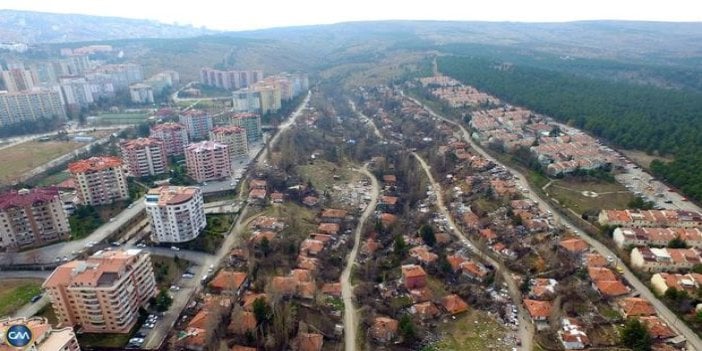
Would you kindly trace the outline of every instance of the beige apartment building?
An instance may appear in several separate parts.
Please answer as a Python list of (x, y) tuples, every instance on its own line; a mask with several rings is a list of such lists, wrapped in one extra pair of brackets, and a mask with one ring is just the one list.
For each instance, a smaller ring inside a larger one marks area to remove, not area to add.
[(225, 126), (214, 128), (210, 133), (210, 140), (213, 141), (228, 145), (231, 162), (238, 158), (244, 157), (248, 156), (247, 130), (245, 128), (237, 126)]
[(0, 195), (0, 247), (11, 251), (39, 246), (66, 239), (70, 236), (70, 226), (57, 188), (36, 188), (34, 189), (22, 189), (18, 191), (13, 190)]
[(73, 175), (78, 192), (80, 203), (88, 205), (102, 205), (109, 204), (119, 200), (125, 200), (129, 198), (126, 175), (121, 158), (115, 157), (107, 156), (105, 157), (94, 157), (72, 163), (68, 166), (68, 171)]
[(211, 180), (217, 180), (229, 177), (231, 174), (231, 164), (228, 145), (212, 141), (205, 141), (197, 143), (191, 144), (185, 150), (187, 174), (199, 183)]
[[(17, 318), (8, 318), (0, 319), (0, 332), (13, 325), (21, 324), (26, 326), (32, 331), (32, 342), (21, 350), (26, 351), (81, 351), (72, 327), (67, 327), (54, 329), (45, 317), (33, 317), (29, 318), (19, 317)], [(4, 343), (0, 343), (0, 351), (16, 351), (19, 350)]]
[(66, 263), (56, 268), (42, 285), (51, 301), (55, 313), (60, 324), (79, 327), (82, 331), (90, 333), (128, 333), (137, 321), (139, 308), (147, 303), (150, 298), (155, 296), (157, 292), (152, 264), (148, 252), (136, 249), (129, 250), (99, 251), (84, 261), (78, 260)]
[(121, 153), (125, 164), (130, 175), (136, 177), (146, 177), (166, 173), (168, 170), (168, 165), (165, 144), (163, 141), (153, 138), (138, 138), (140, 139), (128, 140), (121, 142)]
[(151, 189), (145, 197), (145, 208), (150, 220), (152, 233), (150, 238), (155, 242), (169, 242), (174, 243), (190, 241), (196, 238), (206, 225), (206, 220), (203, 200), (200, 189), (196, 187), (164, 186), (155, 189)]

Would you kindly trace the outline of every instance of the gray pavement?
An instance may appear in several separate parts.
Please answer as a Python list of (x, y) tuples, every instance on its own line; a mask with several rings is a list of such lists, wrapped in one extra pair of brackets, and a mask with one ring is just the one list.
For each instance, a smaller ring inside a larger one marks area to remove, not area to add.
[[(105, 239), (111, 235), (123, 225), (127, 223), (144, 210), (143, 197), (133, 203), (132, 207), (126, 209), (116, 216), (110, 221), (102, 225), (87, 237), (82, 239), (57, 243), (43, 247), (15, 253), (0, 253), (0, 265), (25, 264), (53, 264), (57, 263), (57, 258), (70, 260), (74, 258), (82, 252), (92, 252), (96, 250)], [(92, 243), (92, 247), (87, 247)]]

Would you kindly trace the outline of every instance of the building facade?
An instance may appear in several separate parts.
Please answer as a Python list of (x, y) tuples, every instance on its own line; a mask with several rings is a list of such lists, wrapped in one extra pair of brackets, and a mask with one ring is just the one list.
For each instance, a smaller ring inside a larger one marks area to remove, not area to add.
[(0, 195), (0, 248), (15, 250), (39, 246), (66, 239), (70, 236), (70, 228), (67, 215), (64, 210), (57, 188), (37, 188), (33, 189), (22, 189), (18, 191), (11, 191)]
[(200, 80), (201, 84), (229, 90), (244, 88), (263, 79), (263, 70), (244, 70), (240, 71), (234, 70), (225, 71), (208, 68), (202, 68), (200, 72)]
[(58, 91), (45, 89), (35, 89), (30, 91), (10, 93), (6, 92), (0, 92), (0, 127), (20, 123), (27, 121), (32, 121), (43, 118), (49, 119), (56, 118), (62, 120), (66, 120), (66, 113), (61, 95)]
[(188, 134), (186, 128), (182, 124), (169, 122), (153, 126), (150, 131), (150, 137), (153, 138), (158, 139), (164, 142), (166, 153), (167, 156), (176, 155), (183, 155), (185, 148), (188, 144)]
[(164, 142), (158, 139), (152, 138), (141, 138), (137, 139), (124, 141), (120, 144), (123, 161), (126, 164), (129, 175), (136, 177), (146, 177), (165, 173), (168, 171), (166, 150)]
[(179, 116), (179, 122), (185, 126), (190, 139), (203, 139), (207, 138), (209, 132), (213, 127), (213, 122), (210, 115), (202, 111), (195, 110), (191, 110), (185, 112)]
[(246, 129), (238, 126), (226, 126), (224, 127), (215, 127), (210, 133), (210, 140), (213, 141), (228, 145), (229, 149), (230, 159), (233, 161), (238, 158), (245, 157), (248, 155), (248, 146)]
[(244, 128), (246, 130), (247, 138), (247, 143), (250, 143), (260, 141), (262, 137), (261, 118), (259, 114), (251, 113), (237, 113), (231, 116), (231, 124), (237, 126)]
[(199, 188), (192, 187), (164, 186), (159, 188), (151, 189), (145, 197), (145, 207), (150, 220), (152, 232), (151, 237), (152, 241), (159, 243), (165, 242), (174, 243), (186, 242), (195, 239), (206, 226), (206, 219), (204, 211), (203, 199)]
[(6, 71), (0, 71), (0, 78), (2, 78), (6, 90), (10, 92), (18, 92), (22, 91), (31, 90), (34, 86), (34, 80), (30, 71), (23, 68), (14, 68)]
[(57, 267), (42, 285), (50, 299), (57, 318), (62, 325), (79, 326), (83, 331), (91, 333), (128, 333), (137, 322), (139, 308), (146, 305), (149, 299), (157, 294), (156, 284), (152, 265), (149, 254), (143, 250), (129, 250), (99, 251), (84, 261), (72, 261)]
[(231, 176), (231, 164), (228, 145), (212, 141), (204, 141), (198, 143), (192, 144), (187, 147), (185, 151), (186, 161), (186, 166), (188, 175), (198, 182), (203, 182), (211, 180), (217, 180)]
[(136, 83), (129, 86), (130, 98), (133, 103), (142, 104), (154, 104), (154, 98), (153, 87), (149, 85), (140, 83)]
[(125, 200), (129, 198), (126, 175), (121, 158), (116, 157), (107, 156), (105, 157), (95, 157), (71, 163), (68, 168), (75, 182), (78, 191), (79, 203), (87, 205), (102, 205), (114, 203), (114, 201)]
[(94, 100), (91, 87), (85, 78), (81, 77), (62, 77), (60, 80), (60, 86), (63, 94), (64, 102), (69, 106), (74, 106), (83, 107), (94, 103)]
[[(32, 317), (30, 318), (19, 317), (15, 318), (8, 318), (0, 319), (0, 331), (4, 335), (5, 330), (13, 325), (25, 325), (32, 331), (32, 339), (29, 345), (25, 346), (22, 350), (27, 351), (79, 351), (81, 350), (72, 327), (66, 327), (58, 329), (53, 328), (46, 318), (40, 317)], [(0, 344), (0, 350), (18, 350), (4, 344)]]

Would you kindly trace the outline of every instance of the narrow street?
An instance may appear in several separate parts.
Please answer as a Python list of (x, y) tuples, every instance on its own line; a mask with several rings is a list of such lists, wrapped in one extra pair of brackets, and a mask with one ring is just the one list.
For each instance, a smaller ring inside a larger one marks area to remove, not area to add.
[(432, 186), (433, 190), (437, 197), (436, 205), (440, 212), (447, 220), (453, 234), (462, 242), (467, 246), (472, 247), (475, 254), (483, 260), (491, 264), (499, 271), (507, 285), (512, 300), (517, 308), (520, 318), (519, 337), (522, 341), (521, 350), (528, 351), (532, 351), (532, 341), (534, 334), (534, 330), (532, 324), (527, 322), (530, 318), (527, 312), (523, 307), (521, 293), (511, 274), (502, 263), (494, 259), (480, 249), (481, 248), (462, 232), (458, 228), (451, 215), (444, 201), (442, 189), (440, 185), (434, 178), (427, 163), (417, 153), (412, 153), (424, 170)]
[(353, 111), (357, 113), (366, 124), (370, 126), (373, 131), (374, 135), (376, 135), (378, 138), (383, 139), (382, 135), (376, 126), (370, 118), (365, 115), (360, 111), (357, 110), (356, 107), (355, 103), (350, 99), (348, 101)]
[[(438, 114), (417, 100), (403, 94), (406, 97), (421, 106), (433, 116), (459, 128), (465, 141), (470, 143), (473, 149), (487, 159), (503, 167), (515, 176), (521, 186), (529, 190), (527, 197), (538, 203), (540, 208), (544, 211), (551, 211), (556, 219), (561, 223), (566, 225), (584, 240), (594, 248), (597, 252), (606, 257), (608, 256), (617, 257), (617, 255), (607, 247), (580, 229), (563, 216), (545, 200), (538, 196), (522, 174), (511, 168), (503, 164), (483, 150), (481, 146), (474, 142), (469, 133), (461, 124), (446, 118)], [(688, 347), (692, 350), (702, 350), (702, 341), (698, 335), (693, 331), (681, 320), (664, 304), (631, 272), (627, 266), (622, 264), (624, 278), (625, 278), (641, 297), (646, 299), (652, 303), (660, 317), (672, 328), (687, 339), (688, 343)]]
[(367, 170), (367, 163), (362, 169), (358, 170), (371, 180), (372, 189), (371, 199), (364, 211), (359, 219), (354, 235), (354, 245), (351, 251), (347, 257), (347, 262), (340, 279), (342, 290), (342, 297), (344, 304), (344, 325), (345, 351), (354, 351), (358, 348), (356, 346), (357, 339), (356, 334), (359, 323), (356, 306), (354, 300), (353, 286), (350, 281), (350, 277), (356, 260), (360, 243), (360, 239), (363, 232), (363, 227), (368, 218), (375, 210), (380, 190), (379, 184), (376, 178)]

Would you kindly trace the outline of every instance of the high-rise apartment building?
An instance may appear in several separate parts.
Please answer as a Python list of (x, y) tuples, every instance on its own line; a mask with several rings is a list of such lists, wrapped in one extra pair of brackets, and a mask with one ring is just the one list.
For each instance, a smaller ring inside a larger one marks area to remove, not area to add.
[(18, 191), (10, 191), (0, 195), (0, 248), (11, 250), (16, 250), (39, 246), (66, 239), (70, 236), (70, 226), (57, 188), (35, 188), (33, 189), (22, 189)]
[(232, 100), (233, 104), (232, 111), (239, 113), (249, 113), (260, 112), (261, 107), (260, 98), (260, 93), (252, 90), (248, 88), (244, 88), (233, 92)]
[[(54, 329), (45, 317), (32, 317), (30, 318), (18, 317), (16, 318), (8, 318), (0, 319), (0, 332), (5, 335), (4, 331), (14, 325), (25, 325), (30, 329), (32, 336), (31, 343), (21, 349), (24, 351), (79, 351), (81, 350), (72, 327), (67, 327)], [(3, 343), (0, 346), (0, 351), (18, 350), (17, 348), (13, 348)]]
[(214, 128), (210, 133), (210, 140), (213, 141), (228, 145), (229, 149), (230, 158), (233, 162), (236, 158), (246, 157), (248, 154), (247, 132), (245, 128), (237, 126), (223, 126)]
[(16, 68), (5, 71), (0, 71), (0, 78), (2, 78), (5, 87), (7, 91), (12, 92), (19, 92), (23, 91), (30, 90), (34, 87), (34, 80), (30, 71), (22, 68)]
[(150, 220), (152, 233), (150, 238), (155, 242), (164, 242), (175, 243), (186, 242), (195, 239), (207, 224), (204, 210), (203, 199), (199, 187), (164, 186), (149, 190), (145, 198), (145, 208)]
[(154, 98), (153, 87), (149, 85), (140, 83), (136, 83), (129, 86), (130, 98), (133, 103), (144, 104), (154, 104)]
[(60, 92), (53, 90), (35, 88), (34, 90), (13, 93), (5, 92), (0, 92), (0, 127), (44, 118), (48, 119), (57, 118), (62, 120), (66, 118), (66, 113)]
[(84, 107), (89, 105), (94, 102), (92, 90), (90, 85), (84, 77), (61, 77), (59, 80), (61, 89), (66, 105)]
[(102, 205), (114, 203), (114, 201), (125, 200), (129, 198), (126, 175), (122, 160), (117, 157), (106, 156), (104, 157), (95, 157), (71, 163), (68, 167), (68, 171), (72, 174), (78, 191), (79, 203), (93, 205)]
[(234, 113), (231, 118), (231, 124), (237, 126), (244, 128), (246, 131), (248, 144), (249, 143), (260, 141), (262, 136), (261, 121), (260, 115), (255, 113)]
[(239, 71), (235, 70), (225, 71), (208, 68), (202, 68), (200, 74), (200, 80), (201, 84), (229, 90), (234, 90), (247, 87), (263, 79), (263, 70), (245, 70)]
[(209, 132), (213, 127), (212, 117), (203, 111), (195, 110), (190, 110), (182, 113), (179, 117), (179, 122), (185, 126), (190, 139), (204, 139), (208, 137)]
[(157, 294), (153, 267), (148, 253), (138, 249), (99, 251), (84, 261), (78, 260), (66, 263), (56, 268), (42, 285), (50, 299), (57, 318), (62, 325), (79, 326), (83, 331), (91, 333), (128, 333), (137, 322), (139, 308), (146, 305), (149, 299)]
[(231, 176), (231, 164), (228, 145), (212, 141), (204, 141), (198, 143), (190, 144), (185, 150), (187, 174), (198, 182), (203, 182), (211, 180), (217, 180)]
[(164, 141), (166, 153), (168, 156), (175, 155), (182, 155), (186, 146), (188, 145), (188, 134), (184, 125), (177, 123), (169, 122), (167, 123), (159, 124), (152, 127), (150, 131), (150, 137)]
[(169, 170), (167, 166), (168, 162), (166, 152), (165, 143), (159, 139), (151, 138), (138, 138), (140, 139), (127, 140), (120, 143), (121, 152), (124, 163), (126, 164), (129, 175), (136, 177), (146, 177), (165, 173)]

